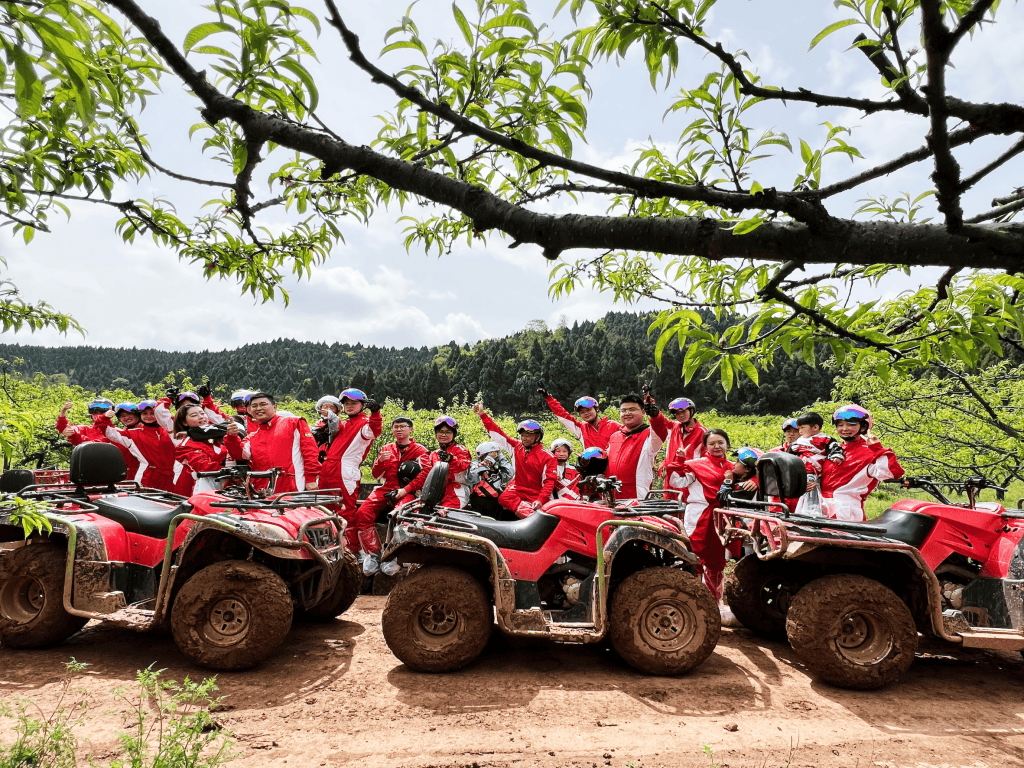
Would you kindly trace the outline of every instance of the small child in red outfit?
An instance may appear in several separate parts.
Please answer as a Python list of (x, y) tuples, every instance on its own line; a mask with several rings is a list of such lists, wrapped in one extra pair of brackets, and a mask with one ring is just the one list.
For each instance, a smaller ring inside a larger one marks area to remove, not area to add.
[(821, 433), (824, 418), (816, 412), (808, 412), (801, 415), (796, 421), (800, 436), (789, 445), (788, 452), (795, 454), (803, 461), (808, 473), (808, 484), (807, 493), (800, 497), (795, 513), (821, 517), (820, 479), (822, 474), (824, 462), (829, 461), (837, 465), (842, 463), (844, 456), (842, 446), (835, 438)]

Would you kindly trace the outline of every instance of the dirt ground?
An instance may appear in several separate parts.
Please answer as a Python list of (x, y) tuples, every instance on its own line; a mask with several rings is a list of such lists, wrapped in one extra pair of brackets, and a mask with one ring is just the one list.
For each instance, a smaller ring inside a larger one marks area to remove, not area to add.
[[(241, 755), (233, 765), (299, 768), (350, 765), (372, 768), (472, 766), (701, 766), (849, 766), (853, 768), (1024, 765), (1024, 664), (1018, 654), (924, 647), (908, 675), (895, 686), (877, 692), (850, 692), (812, 680), (785, 644), (760, 641), (745, 629), (725, 630), (716, 652), (692, 674), (677, 678), (646, 677), (626, 667), (610, 650), (495, 637), (479, 662), (458, 673), (437, 676), (411, 673), (389, 652), (379, 628), (384, 597), (361, 597), (344, 618), (327, 625), (297, 625), (279, 651), (253, 671), (221, 675), (217, 683), (226, 699), (216, 718), (236, 736)], [(136, 670), (153, 664), (174, 679), (205, 676), (179, 653), (170, 637), (141, 635), (93, 624), (57, 649), (29, 652), (0, 649), (0, 702), (26, 696), (44, 707), (54, 702), (64, 664), (71, 656), (90, 665), (78, 683), (88, 691), (93, 714), (79, 732), (88, 750), (101, 759), (111, 757), (125, 708), (110, 695), (113, 688), (132, 682)], [(0, 720), (0, 740), (9, 738), (11, 721)]]

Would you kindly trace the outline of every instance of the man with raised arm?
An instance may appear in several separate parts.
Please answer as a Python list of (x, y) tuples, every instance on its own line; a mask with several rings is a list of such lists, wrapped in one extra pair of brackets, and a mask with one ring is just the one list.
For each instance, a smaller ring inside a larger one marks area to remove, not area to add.
[(557, 399), (550, 395), (541, 383), (538, 387), (538, 391), (544, 398), (551, 411), (572, 435), (582, 442), (584, 449), (592, 447), (607, 449), (610, 438), (623, 425), (613, 420), (599, 415), (598, 402), (594, 397), (586, 396), (577, 399), (574, 406), (577, 416), (573, 416), (565, 410)]
[[(627, 395), (621, 399), (619, 405), (622, 427), (612, 435), (609, 442), (607, 475), (616, 477), (621, 483), (621, 488), (614, 494), (621, 499), (643, 499), (652, 486), (655, 475), (655, 458), (669, 433), (670, 423), (660, 412), (653, 399), (648, 394), (644, 400), (636, 395)], [(645, 413), (650, 416), (650, 425), (645, 421)]]
[(508, 437), (486, 412), (482, 403), (476, 403), (472, 410), (479, 416), (491, 440), (512, 456), (515, 473), (512, 480), (499, 497), (499, 505), (524, 519), (550, 501), (558, 478), (556, 458), (543, 447), (543, 426), (535, 420), (524, 420), (517, 425), (519, 440)]

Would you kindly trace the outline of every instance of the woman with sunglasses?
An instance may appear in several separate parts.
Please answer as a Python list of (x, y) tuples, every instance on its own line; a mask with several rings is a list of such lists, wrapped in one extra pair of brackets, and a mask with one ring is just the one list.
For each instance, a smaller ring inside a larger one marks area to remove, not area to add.
[(422, 469), (416, 477), (404, 487), (397, 491), (395, 497), (396, 503), (401, 503), (403, 499), (410, 498), (422, 488), (431, 468), (439, 462), (448, 462), (448, 475), (444, 495), (439, 506), (455, 509), (462, 509), (468, 501), (469, 490), (467, 475), (472, 459), (468, 449), (456, 442), (459, 428), (458, 422), (452, 417), (442, 415), (434, 421), (434, 431), (439, 448), (418, 459)]
[[(136, 461), (137, 467), (134, 472), (129, 471), (129, 477), (144, 487), (174, 492), (175, 444), (169, 434), (158, 423), (155, 414), (156, 400), (143, 400), (139, 404), (127, 403), (119, 404), (115, 410), (119, 419), (126, 428), (115, 428), (109, 417), (109, 412), (102, 415), (96, 423), (103, 431), (106, 438), (124, 451), (128, 451)], [(122, 414), (134, 416), (137, 420), (130, 426)]]
[(892, 450), (884, 447), (879, 439), (872, 432), (872, 420), (869, 412), (860, 406), (849, 404), (835, 411), (831, 419), (840, 438), (843, 457), (841, 463), (827, 461), (823, 463), (821, 481), (822, 512), (829, 518), (862, 523), (865, 519), (864, 501), (882, 480), (903, 478), (904, 471)]
[(584, 449), (595, 447), (607, 450), (611, 436), (623, 426), (618, 422), (600, 415), (598, 401), (590, 396), (583, 396), (576, 400), (574, 406), (576, 417), (567, 412), (557, 399), (550, 395), (541, 384), (537, 390), (545, 400), (549, 408), (559, 421), (574, 437), (582, 442)]

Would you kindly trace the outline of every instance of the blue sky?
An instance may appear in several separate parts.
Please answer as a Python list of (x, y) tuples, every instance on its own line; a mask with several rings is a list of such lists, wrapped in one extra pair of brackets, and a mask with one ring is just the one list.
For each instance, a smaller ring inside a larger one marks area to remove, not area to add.
[[(223, 349), (280, 337), (397, 346), (471, 342), (514, 332), (536, 317), (547, 321), (596, 319), (615, 306), (609, 296), (583, 290), (554, 303), (547, 296), (549, 264), (533, 246), (511, 249), (497, 236), (484, 247), (459, 247), (444, 257), (405, 251), (399, 211), (378, 211), (368, 226), (342, 221), (346, 241), (308, 281), (287, 283), (292, 304), (255, 304), (228, 282), (206, 282), (195, 268), (145, 239), (126, 246), (114, 232), (115, 212), (103, 206), (77, 206), (69, 224), (54, 219), (54, 233), (38, 235), (29, 246), (0, 230), (0, 251), (9, 262), (6, 272), (28, 300), (43, 299), (75, 316), (89, 331), (86, 339), (49, 332), (0, 335), (8, 343), (154, 347), (162, 349)], [(816, 32), (839, 17), (831, 4), (814, 0), (720, 0), (708, 28), (709, 38), (746, 51), (767, 83), (858, 95), (880, 95), (878, 77), (860, 52), (846, 50), (855, 31), (842, 30), (808, 53), (807, 45)], [(682, 113), (661, 119), (680, 87), (695, 87), (716, 64), (689, 48), (670, 88), (653, 90), (636, 55), (622, 62), (600, 62), (593, 73), (587, 145), (577, 144), (575, 157), (617, 168), (630, 163), (636, 147), (651, 140), (670, 148), (689, 118)], [(923, 144), (924, 120), (890, 114), (866, 118), (857, 113), (801, 105), (773, 106), (748, 112), (758, 129), (771, 127), (815, 145), (824, 136), (823, 120), (855, 128), (851, 141), (866, 157), (853, 163), (832, 155), (823, 175), (833, 181)], [(974, 36), (955, 57), (950, 88), (970, 100), (1022, 102), (1024, 81), (1015, 75), (1024, 67), (1024, 12), (1019, 4), (1002, 4), (997, 23)], [(377, 131), (376, 115), (390, 110), (395, 98), (350, 64), (335, 33), (326, 26), (316, 43), (322, 114), (352, 143), (370, 143)], [(165, 76), (162, 93), (151, 100), (141, 119), (157, 161), (183, 173), (225, 176), (187, 136), (188, 127), (199, 120), (195, 105), (172, 76)], [(339, 6), (371, 57), (382, 47), (383, 34), (406, 11), (406, 0), (340, 1)], [(147, 1), (141, 4), (158, 18), (175, 41), (209, 16), (199, 1)], [(449, 0), (420, 0), (412, 10), (425, 40), (458, 38)], [(162, 195), (175, 201), (184, 212), (205, 198), (157, 173), (135, 189), (121, 188), (114, 197)], [(1020, 156), (982, 184), (964, 201), (972, 212), (1020, 184)], [(929, 163), (920, 163), (872, 186), (872, 194), (918, 193), (929, 188)], [(789, 187), (801, 163), (783, 150), (783, 156), (767, 162), (757, 176), (763, 186)], [(956, 153), (967, 173), (1011, 142), (995, 137)], [(568, 15), (551, 19), (555, 1), (529, 3), (536, 17), (564, 30)], [(935, 278), (924, 270), (901, 283), (886, 282), (886, 296)], [(603, 212), (601, 200), (570, 207), (571, 200), (547, 210)], [(836, 201), (838, 214), (852, 211), (861, 193)], [(383, 68), (397, 72), (404, 60), (393, 53), (380, 60)], [(320, 15), (322, 5), (309, 0), (305, 4)], [(472, 1), (464, 0), (460, 6), (469, 13)]]

